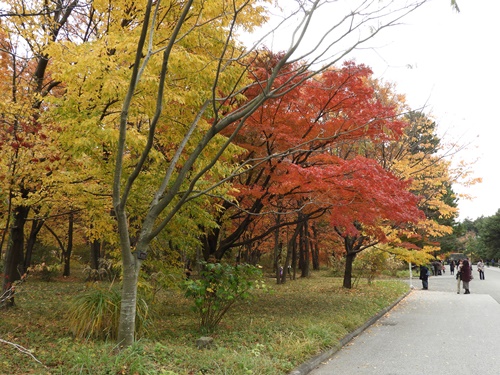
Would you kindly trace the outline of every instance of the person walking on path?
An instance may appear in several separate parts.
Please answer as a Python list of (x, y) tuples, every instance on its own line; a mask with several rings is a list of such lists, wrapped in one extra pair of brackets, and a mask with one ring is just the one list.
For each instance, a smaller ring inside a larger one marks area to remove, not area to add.
[(455, 262), (452, 260), (450, 263), (450, 271), (451, 275), (454, 275), (455, 266)]
[(460, 259), (457, 265), (457, 271), (456, 275), (457, 285), (457, 294), (460, 294), (460, 287), (462, 279), (461, 278), (461, 270), (463, 265), (463, 261), (461, 260)]
[(466, 258), (463, 263), (461, 269), (460, 274), (461, 272), (461, 277), (463, 285), (463, 289), (465, 290), (465, 294), (470, 294), (469, 286), (469, 282), (472, 280), (472, 276), (471, 267), (469, 262)]
[(434, 276), (442, 275), (441, 274), (441, 263), (437, 261), (433, 261), (435, 262), (432, 262), (432, 268)]
[(423, 289), (426, 290), (428, 289), (428, 279), (430, 272), (428, 268), (424, 265), (421, 265), (420, 268), (420, 275), (419, 277), (422, 282)]
[(477, 269), (479, 273), (480, 280), (484, 280), (485, 279), (484, 272), (484, 264), (482, 260), (480, 260), (477, 264)]

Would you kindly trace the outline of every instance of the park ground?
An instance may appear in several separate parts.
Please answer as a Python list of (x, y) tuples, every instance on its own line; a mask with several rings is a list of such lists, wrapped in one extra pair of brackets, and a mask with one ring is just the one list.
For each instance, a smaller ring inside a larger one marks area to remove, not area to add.
[[(362, 280), (351, 290), (342, 288), (342, 280), (328, 271), (313, 272), (311, 277), (291, 281), (277, 286), (272, 278), (268, 279), (268, 291), (258, 291), (256, 298), (238, 305), (224, 317), (218, 329), (209, 335), (215, 340), (210, 348), (201, 350), (196, 348), (196, 340), (205, 334), (199, 331), (197, 315), (191, 310), (191, 302), (175, 289), (156, 294), (155, 303), (151, 303), (147, 329), (132, 348), (119, 351), (113, 341), (77, 339), (72, 336), (67, 311), (74, 297), (95, 286), (84, 282), (83, 276), (75, 276), (44, 281), (33, 276), (20, 286), (17, 295), (16, 307), (0, 311), (0, 367), (5, 374), (132, 374), (189, 375), (216, 374), (234, 375), (247, 374), (286, 374), (310, 358), (325, 350), (339, 345), (340, 340), (407, 292), (408, 284), (403, 281), (390, 278), (377, 280), (371, 283)], [(108, 283), (99, 283), (98, 288), (114, 287)]]

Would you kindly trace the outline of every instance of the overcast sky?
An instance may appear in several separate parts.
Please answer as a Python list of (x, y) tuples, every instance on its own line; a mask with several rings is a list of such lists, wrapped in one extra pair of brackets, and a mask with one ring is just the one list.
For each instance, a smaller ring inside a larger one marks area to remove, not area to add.
[(455, 191), (475, 196), (474, 200), (459, 199), (460, 219), (494, 215), (500, 207), (500, 173), (498, 165), (500, 146), (499, 94), (500, 84), (500, 74), (497, 70), (500, 66), (500, 0), (458, 0), (460, 14), (451, 10), (449, 0), (432, 0), (406, 19), (404, 25), (391, 30), (380, 39), (377, 50), (363, 53), (357, 60), (371, 66), (376, 76), (397, 84), (397, 91), (406, 95), (408, 101), (414, 109), (425, 105), (438, 124), (440, 136), (449, 141), (456, 140), (462, 144), (472, 143), (468, 149), (460, 152), (451, 159), (455, 163), (463, 159), (469, 162), (479, 159), (474, 166), (475, 176), (482, 177), (483, 182), (472, 187), (454, 186)]

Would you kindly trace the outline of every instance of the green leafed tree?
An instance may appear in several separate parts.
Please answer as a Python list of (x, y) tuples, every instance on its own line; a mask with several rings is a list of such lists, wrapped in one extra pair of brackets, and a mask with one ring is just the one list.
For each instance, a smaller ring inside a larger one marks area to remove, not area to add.
[(467, 251), (474, 252), (477, 256), (481, 256), (485, 259), (500, 259), (500, 209), (494, 215), (487, 217), (482, 217), (475, 220), (474, 223), (475, 230), (469, 230), (466, 237), (467, 239), (466, 247)]

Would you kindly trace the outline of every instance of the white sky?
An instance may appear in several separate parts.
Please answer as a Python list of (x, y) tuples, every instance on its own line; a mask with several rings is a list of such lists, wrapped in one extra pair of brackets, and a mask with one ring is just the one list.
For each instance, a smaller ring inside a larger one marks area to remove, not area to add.
[(476, 177), (482, 177), (483, 182), (472, 187), (454, 186), (454, 191), (474, 196), (473, 200), (459, 199), (460, 220), (467, 218), (474, 219), (481, 216), (492, 216), (500, 207), (499, 170), (497, 166), (500, 148), (500, 122), (498, 112), (500, 108), (500, 74), (496, 71), (500, 65), (500, 0), (458, 0), (460, 13), (451, 10), (450, 0), (432, 0), (406, 19), (405, 24), (387, 32), (378, 42), (376, 51), (366, 52), (355, 60), (373, 68), (375, 77), (397, 84), (397, 91), (406, 95), (409, 104), (415, 109), (427, 105), (430, 113), (437, 122), (442, 140), (457, 141), (462, 144), (472, 143), (469, 148), (452, 157), (453, 164), (463, 160), (470, 162), (477, 160), (473, 167)]
[[(370, 66), (374, 72), (374, 77), (396, 84), (396, 92), (405, 95), (413, 110), (426, 106), (425, 112), (433, 117), (438, 125), (438, 134), (444, 142), (457, 142), (468, 147), (449, 159), (455, 164), (463, 160), (470, 163), (474, 162), (474, 176), (483, 178), (483, 182), (472, 187), (454, 186), (455, 193), (471, 195), (473, 200), (459, 199), (460, 220), (467, 218), (474, 219), (481, 216), (492, 216), (500, 207), (500, 173), (496, 165), (500, 149), (500, 122), (498, 112), (500, 108), (500, 74), (496, 71), (500, 65), (500, 0), (458, 0), (460, 14), (451, 9), (450, 0), (431, 0), (404, 19), (402, 25), (386, 29), (369, 43), (372, 48), (354, 52), (355, 61)], [(320, 12), (313, 26), (317, 27), (334, 23), (333, 18), (357, 2), (345, 0), (343, 5), (336, 1)], [(271, 48), (278, 50), (288, 48), (288, 41), (280, 40), (290, 38), (291, 32), (273, 37)], [(304, 48), (312, 47), (306, 44)]]

